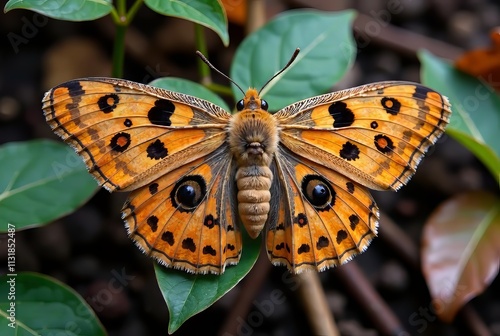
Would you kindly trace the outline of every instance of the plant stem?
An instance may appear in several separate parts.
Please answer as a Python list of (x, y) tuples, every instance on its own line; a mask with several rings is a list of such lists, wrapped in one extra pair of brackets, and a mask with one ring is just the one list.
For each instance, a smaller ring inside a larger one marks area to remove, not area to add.
[(123, 76), (124, 59), (125, 47), (125, 35), (127, 26), (120, 24), (116, 24), (116, 31), (114, 47), (113, 54), (113, 63), (112, 76), (116, 78), (122, 78)]
[[(116, 6), (118, 14), (120, 17), (124, 17), (126, 13), (126, 0), (117, 0), (116, 2)], [(121, 22), (121, 19), (120, 20)]]
[[(195, 40), (197, 49), (204, 55), (208, 58), (207, 51), (206, 40), (204, 34), (203, 28), (200, 24), (195, 24)], [(212, 81), (209, 68), (199, 57), (197, 61), (198, 69), (201, 79), (201, 83), (206, 86), (212, 85)]]
[[(130, 12), (128, 16), (126, 10), (126, 0), (116, 0), (116, 11), (112, 11), (112, 16), (115, 22), (116, 30), (113, 53), (113, 61), (112, 76), (118, 78), (122, 78), (123, 76), (124, 61), (125, 45), (125, 35), (127, 27), (130, 22), (127, 20), (127, 16), (132, 17), (137, 10), (137, 8), (133, 8), (134, 12), (130, 15)], [(134, 4), (135, 7), (139, 1)]]
[(113, 20), (116, 25), (120, 20), (120, 17), (115, 7), (113, 7), (110, 13)]

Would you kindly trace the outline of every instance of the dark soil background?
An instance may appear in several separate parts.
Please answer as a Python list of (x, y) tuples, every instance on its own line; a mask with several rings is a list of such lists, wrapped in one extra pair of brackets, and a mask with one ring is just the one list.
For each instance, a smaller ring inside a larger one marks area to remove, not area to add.
[[(91, 304), (110, 335), (167, 335), (168, 312), (155, 280), (152, 261), (141, 253), (127, 236), (120, 217), (120, 209), (127, 195), (101, 191), (79, 210), (44, 227), (17, 233), (17, 270), (40, 272), (57, 278), (73, 287)], [(500, 23), (500, 6), (497, 0), (284, 1), (268, 0), (266, 6), (267, 20), (287, 9), (313, 7), (326, 10), (357, 9), (362, 15), (356, 21), (354, 29), (359, 49), (355, 66), (335, 89), (388, 79), (419, 81), (419, 64), (414, 52), (419, 48), (428, 48), (435, 54), (454, 59), (464, 50), (489, 45), (488, 31)], [(28, 11), (16, 10), (1, 15), (0, 88), (0, 144), (39, 138), (56, 139), (43, 119), (40, 102), (44, 92), (60, 82), (79, 77), (110, 75), (114, 27), (109, 16), (93, 22), (76, 23), (53, 20)], [(412, 267), (384, 234), (383, 220), (380, 237), (375, 239), (367, 251), (348, 264), (358, 265), (370, 283), (388, 304), (403, 328), (398, 335), (471, 335), (470, 325), (484, 324), (491, 335), (500, 335), (500, 283), (497, 279), (487, 291), (468, 305), (468, 313), (462, 314), (450, 325), (440, 322), (432, 310), (431, 299), (420, 271)], [(264, 252), (263, 258), (242, 283), (210, 308), (189, 320), (175, 335), (310, 335), (311, 329), (297, 292), (297, 282), (282, 268), (270, 267)], [(430, 152), (410, 184), (397, 193), (374, 193), (378, 204), (411, 238), (417, 248), (420, 244), (420, 234), (426, 218), (439, 203), (458, 192), (483, 189), (498, 192), (497, 186), (483, 166), (462, 146), (445, 135)], [(177, 76), (197, 81), (197, 74), (193, 26), (190, 22), (162, 16), (143, 6), (128, 32), (125, 78), (144, 83), (163, 76)], [(376, 335), (384, 331), (366, 310), (373, 302), (355, 297), (352, 280), (335, 269), (320, 274), (330, 307), (342, 335)], [(231, 45), (226, 49), (214, 33), (206, 31), (210, 60), (226, 74), (236, 48), (244, 36), (244, 28), (232, 22), (229, 27)], [(403, 7), (402, 13), (383, 17), (381, 13), (395, 3)], [(272, 311), (258, 307), (273, 298), (280, 297), (279, 303), (272, 305)], [(0, 250), (0, 265), (6, 265), (6, 247)], [(225, 80), (214, 74), (215, 81), (225, 84)]]

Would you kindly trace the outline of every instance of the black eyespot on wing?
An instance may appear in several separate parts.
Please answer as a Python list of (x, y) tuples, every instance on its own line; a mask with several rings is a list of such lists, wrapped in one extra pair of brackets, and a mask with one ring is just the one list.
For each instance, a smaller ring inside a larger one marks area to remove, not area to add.
[(157, 193), (158, 191), (158, 185), (159, 187), (158, 183), (154, 183), (150, 184), (148, 188), (151, 195), (153, 195)]
[(146, 222), (149, 226), (152, 232), (156, 232), (156, 231), (158, 228), (158, 217), (157, 217), (153, 215), (149, 217), (148, 218)]
[(355, 214), (353, 214), (349, 216), (350, 226), (350, 227), (354, 231), (360, 220), (358, 216)]
[(174, 234), (170, 231), (166, 231), (161, 235), (161, 239), (166, 242), (171, 246), (175, 243)]
[(310, 252), (310, 246), (307, 244), (302, 244), (298, 249), (298, 251), (297, 249), (298, 254), (306, 253)]
[(150, 159), (158, 160), (164, 158), (168, 155), (168, 150), (165, 146), (165, 144), (158, 139), (155, 140), (157, 141), (152, 142), (146, 149), (147, 153), (147, 157), (152, 158)]
[(374, 143), (377, 149), (381, 152), (385, 154), (393, 152), (394, 148), (394, 144), (392, 140), (388, 136), (380, 134), (374, 137)]
[(355, 117), (353, 111), (348, 108), (346, 102), (338, 101), (331, 104), (328, 109), (330, 114), (334, 120), (333, 125), (334, 128), (345, 127), (351, 126), (354, 121)]
[(381, 105), (385, 108), (386, 112), (392, 115), (397, 115), (399, 112), (401, 107), (401, 103), (396, 99), (391, 97), (383, 97), (381, 100)]
[(329, 245), (329, 240), (328, 238), (324, 236), (320, 236), (316, 244), (317, 249), (319, 250), (325, 247), (328, 247)]
[(195, 244), (193, 239), (191, 238), (187, 238), (182, 241), (182, 245), (181, 245), (183, 249), (190, 250), (188, 251), (195, 252), (196, 250), (196, 244)]
[(347, 142), (343, 144), (342, 148), (339, 153), (340, 157), (347, 160), (348, 161), (355, 160), (359, 158), (360, 151), (358, 147), (354, 144), (348, 141)]
[(118, 95), (114, 94), (106, 94), (108, 95), (101, 96), (98, 100), (98, 105), (100, 110), (106, 114), (112, 112), (116, 107), (119, 101), (119, 99)]
[(109, 145), (113, 151), (118, 152), (124, 152), (129, 146), (131, 142), (131, 137), (129, 133), (124, 132), (120, 132), (120, 133), (115, 134), (112, 138), (109, 144)]
[(295, 219), (295, 221), (293, 221), (299, 225), (299, 227), (303, 227), (307, 225), (308, 224), (308, 220), (306, 215), (302, 213), (299, 213)]
[(163, 99), (159, 99), (155, 102), (155, 106), (150, 109), (148, 113), (148, 118), (151, 123), (156, 125), (167, 126), (171, 126), (170, 118), (175, 110), (175, 105), (171, 101)]
[(203, 225), (204, 224), (207, 228), (211, 229), (217, 225), (219, 225), (219, 223), (218, 219), (214, 218), (212, 214), (210, 214), (205, 217)]
[(209, 245), (207, 245), (203, 247), (202, 253), (206, 255), (208, 254), (213, 256), (217, 256), (215, 255), (217, 254), (215, 249), (211, 246)]
[(336, 238), (337, 244), (339, 244), (344, 240), (348, 238), (348, 235), (346, 231), (344, 230), (340, 230), (337, 232), (337, 236)]
[(173, 206), (178, 209), (182, 212), (193, 212), (196, 208), (202, 201), (206, 195), (207, 191), (206, 183), (203, 177), (199, 175), (188, 175), (179, 180), (174, 187), (171, 192), (170, 198)]
[(346, 183), (347, 191), (348, 189), (349, 193), (353, 194), (355, 190), (355, 186), (354, 186), (353, 182), (350, 181)]
[(308, 201), (312, 205), (319, 211), (328, 211), (333, 207), (335, 203), (336, 193), (331, 184), (324, 177), (317, 175), (307, 175), (302, 179), (301, 186), (301, 190), (303, 194)]

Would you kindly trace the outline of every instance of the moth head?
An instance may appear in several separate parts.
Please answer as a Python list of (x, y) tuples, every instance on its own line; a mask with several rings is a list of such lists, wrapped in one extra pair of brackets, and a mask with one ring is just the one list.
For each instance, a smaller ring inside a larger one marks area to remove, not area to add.
[(249, 88), (245, 94), (244, 98), (237, 102), (236, 107), (237, 111), (242, 111), (246, 109), (254, 111), (255, 110), (261, 109), (265, 111), (269, 110), (268, 109), (268, 105), (266, 101), (260, 98), (260, 97), (256, 89), (252, 88)]

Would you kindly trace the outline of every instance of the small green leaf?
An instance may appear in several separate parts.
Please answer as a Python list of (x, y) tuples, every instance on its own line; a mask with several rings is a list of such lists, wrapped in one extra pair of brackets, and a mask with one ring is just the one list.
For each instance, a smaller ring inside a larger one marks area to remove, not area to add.
[(55, 19), (70, 21), (88, 21), (100, 18), (110, 13), (113, 7), (111, 0), (9, 0), (4, 8), (4, 12), (7, 12), (13, 9), (28, 9)]
[(500, 128), (500, 98), (491, 87), (473, 77), (459, 71), (450, 64), (425, 51), (420, 51), (419, 56), (422, 66), (422, 82), (432, 88), (449, 97), (452, 107), (452, 112), (450, 123), (446, 132), (460, 142), (478, 157), (491, 172), (496, 180), (500, 181), (500, 141), (498, 141), (498, 132)]
[(15, 225), (17, 230), (46, 223), (73, 211), (91, 197), (96, 190), (97, 186), (82, 161), (68, 145), (46, 140), (37, 140), (28, 142), (8, 143), (0, 148), (0, 232), (7, 232), (8, 223)]
[(221, 107), (230, 113), (230, 110), (225, 102), (221, 97), (209, 90), (205, 87), (197, 83), (187, 80), (179, 78), (169, 77), (157, 79), (149, 83), (149, 85), (189, 95), (194, 96), (198, 98), (207, 100)]
[[(44, 275), (33, 273), (19, 273), (13, 276), (7, 275), (0, 277), (0, 335), (96, 335), (106, 335), (104, 328), (84, 299), (71, 288), (55, 279)], [(15, 328), (11, 328), (10, 324), (14, 319), (15, 315)]]
[(209, 307), (240, 282), (251, 269), (258, 258), (262, 241), (261, 239), (251, 239), (243, 232), (243, 251), (241, 259), (237, 265), (233, 266), (228, 266), (222, 275), (214, 275), (210, 274), (202, 275), (193, 275), (180, 270), (168, 269), (162, 266), (155, 265), (157, 279), (160, 289), (167, 304), (169, 311), (170, 318), (168, 331), (170, 334), (176, 331), (186, 320)]
[(223, 7), (220, 0), (193, 0), (189, 1), (167, 0), (145, 0), (145, 3), (148, 7), (157, 12), (164, 15), (182, 18), (204, 26), (216, 32), (222, 40), (226, 47), (229, 43), (229, 34), (227, 28), (227, 18)]
[[(237, 51), (231, 69), (231, 78), (243, 88), (252, 87), (261, 88), (268, 79), (285, 66), (297, 47), (302, 50), (294, 62), (278, 79), (274, 80), (262, 90), (261, 95), (269, 104), (270, 110), (275, 111), (294, 102), (316, 95), (324, 93), (331, 89), (332, 85), (342, 78), (354, 61), (356, 49), (352, 35), (351, 25), (354, 18), (355, 12), (350, 10), (341, 12), (325, 12), (309, 10), (297, 10), (286, 12), (271, 21), (262, 28), (245, 39)], [(234, 97), (240, 97), (241, 93), (233, 86)]]

